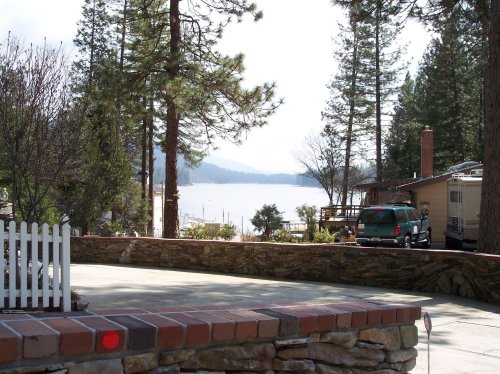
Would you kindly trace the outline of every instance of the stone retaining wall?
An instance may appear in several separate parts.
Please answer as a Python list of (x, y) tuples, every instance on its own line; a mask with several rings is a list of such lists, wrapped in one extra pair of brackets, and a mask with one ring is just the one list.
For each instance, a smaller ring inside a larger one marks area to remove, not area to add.
[(281, 373), (360, 374), (367, 373), (388, 374), (407, 373), (416, 366), (418, 334), (414, 321), (420, 318), (420, 307), (370, 302), (354, 303), (241, 306), (180, 307), (167, 309), (106, 310), (89, 312), (57, 313), (0, 314), (0, 373), (40, 373), (44, 372), (77, 374), (166, 373), (268, 374)]
[(389, 248), (371, 248), (331, 245), (262, 243), (181, 240), (142, 238), (112, 238), (85, 237), (72, 239), (72, 261), (77, 262), (142, 265), (215, 272), (334, 282), (359, 285), (431, 292), (439, 292), (471, 298), (500, 305), (500, 256), (455, 251)]

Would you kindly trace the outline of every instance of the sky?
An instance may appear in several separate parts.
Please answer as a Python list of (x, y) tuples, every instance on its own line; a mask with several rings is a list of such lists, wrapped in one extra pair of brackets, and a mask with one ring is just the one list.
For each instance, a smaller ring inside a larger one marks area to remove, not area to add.
[[(335, 71), (335, 61), (333, 57), (334, 39), (337, 32), (337, 22), (342, 19), (344, 12), (330, 5), (330, 0), (313, 0), (305, 7), (302, 0), (253, 0), (264, 13), (264, 18), (255, 23), (249, 16), (243, 22), (229, 25), (219, 46), (221, 51), (231, 55), (242, 52), (245, 56), (245, 86), (250, 87), (267, 82), (277, 82), (277, 97), (284, 99), (284, 103), (270, 119), (267, 126), (249, 131), (243, 138), (243, 144), (238, 146), (225, 142), (219, 142), (217, 150), (210, 152), (215, 156), (239, 162), (257, 170), (269, 173), (276, 172), (303, 172), (295, 157), (303, 147), (305, 137), (320, 131), (324, 124), (321, 120), (321, 112), (325, 107), (329, 95), (327, 85)], [(9, 30), (27, 43), (42, 44), (46, 38), (48, 43), (54, 45), (62, 42), (68, 53), (74, 52), (72, 41), (76, 33), (83, 0), (0, 0), (0, 40), (4, 40)], [(407, 59), (412, 61), (413, 71), (431, 38), (420, 25), (412, 23), (401, 39), (408, 45)]]

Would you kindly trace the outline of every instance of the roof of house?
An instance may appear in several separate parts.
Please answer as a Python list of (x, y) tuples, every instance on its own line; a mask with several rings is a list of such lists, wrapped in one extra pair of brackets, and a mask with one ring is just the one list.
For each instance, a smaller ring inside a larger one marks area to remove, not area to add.
[(416, 178), (402, 179), (392, 180), (375, 183), (371, 183), (356, 185), (355, 187), (360, 190), (367, 190), (371, 188), (392, 188), (399, 191), (409, 191), (421, 187), (445, 181), (452, 177), (453, 174), (460, 173), (469, 174), (472, 170), (484, 168), (482, 164), (478, 164), (473, 166), (458, 170), (450, 171), (440, 175), (431, 177), (423, 178)]

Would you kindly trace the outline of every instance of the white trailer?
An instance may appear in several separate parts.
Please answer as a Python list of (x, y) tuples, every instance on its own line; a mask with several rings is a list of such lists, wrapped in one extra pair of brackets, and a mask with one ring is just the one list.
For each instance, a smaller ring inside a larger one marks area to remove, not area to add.
[(465, 246), (476, 246), (479, 233), (479, 221), (481, 198), (482, 170), (473, 170), (470, 175), (461, 173), (453, 174), (452, 178), (448, 179), (447, 214), (447, 229), (444, 233), (446, 240), (446, 248), (457, 249), (461, 249)]

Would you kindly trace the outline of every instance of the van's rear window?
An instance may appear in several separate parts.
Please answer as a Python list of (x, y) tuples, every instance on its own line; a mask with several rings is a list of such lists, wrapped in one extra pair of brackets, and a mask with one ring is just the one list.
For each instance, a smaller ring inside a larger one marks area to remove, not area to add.
[(394, 224), (394, 212), (391, 210), (363, 210), (359, 218), (359, 223), (370, 224)]

